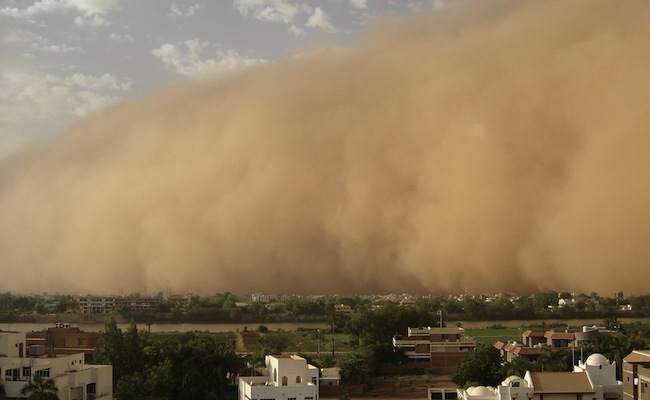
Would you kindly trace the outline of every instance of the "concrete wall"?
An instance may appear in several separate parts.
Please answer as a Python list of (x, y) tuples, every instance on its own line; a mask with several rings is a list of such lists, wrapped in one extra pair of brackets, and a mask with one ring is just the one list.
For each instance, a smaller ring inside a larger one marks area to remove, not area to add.
[(0, 355), (6, 357), (19, 357), (20, 345), (22, 343), (23, 357), (26, 353), (26, 335), (23, 333), (14, 333), (2, 332), (0, 335)]
[(292, 387), (288, 386), (282, 386), (278, 387), (272, 386), (252, 386), (250, 392), (250, 400), (268, 399), (283, 400), (287, 400), (290, 398), (294, 398), (297, 400), (303, 400), (311, 398), (311, 400), (318, 400), (318, 393), (315, 385), (307, 385), (305, 386), (296, 386)]
[(534, 400), (589, 400), (592, 398), (586, 395), (585, 396), (573, 394), (534, 394)]
[[(303, 385), (311, 381), (311, 377), (308, 373), (306, 360), (302, 359), (267, 357), (267, 366), (270, 379), (278, 386), (283, 386), (283, 378), (286, 377), (286, 386), (290, 386)], [(277, 382), (275, 379), (277, 374)]]

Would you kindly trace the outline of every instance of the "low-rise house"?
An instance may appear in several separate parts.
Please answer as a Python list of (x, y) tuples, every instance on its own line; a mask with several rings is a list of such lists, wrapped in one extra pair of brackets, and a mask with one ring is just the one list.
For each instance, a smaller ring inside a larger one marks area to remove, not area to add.
[(543, 344), (547, 342), (547, 338), (545, 336), (545, 331), (539, 331), (527, 330), (522, 333), (522, 341), (525, 347), (533, 347), (539, 344)]
[(265, 358), (265, 368), (262, 376), (240, 377), (239, 382), (239, 400), (264, 400), (268, 399), (281, 400), (318, 400), (319, 392), (319, 377), (318, 368), (306, 362), (304, 358), (295, 355), (269, 356)]
[(408, 327), (407, 336), (397, 335), (393, 337), (393, 343), (394, 347), (401, 349), (408, 358), (415, 361), (420, 361), (429, 362), (432, 371), (438, 373), (450, 373), (455, 371), (460, 363), (476, 348), (476, 342), (473, 338), (465, 337), (463, 328), (452, 328), (420, 327), (414, 328)]
[(624, 385), (625, 400), (650, 400), (650, 350), (635, 350), (623, 359), (623, 366), (622, 377)]
[[(507, 378), (497, 388), (481, 386), (464, 389), (457, 389), (457, 398), (463, 400), (581, 400), (621, 400), (623, 396), (623, 382), (616, 380), (616, 366), (614, 362), (610, 362), (603, 356), (599, 354), (593, 354), (585, 362), (575, 366), (573, 372), (526, 372), (525, 377), (512, 376)], [(429, 400), (445, 400), (452, 399), (448, 389), (429, 389)]]
[(26, 346), (26, 337), (24, 333), (10, 332), (0, 332), (0, 380), (6, 392), (8, 398), (25, 398), (20, 391), (36, 376), (54, 380), (58, 391), (57, 395), (60, 400), (112, 400), (112, 365), (91, 365), (85, 364), (83, 353), (58, 356), (26, 357), (24, 350)]
[(592, 326), (583, 326), (581, 332), (574, 332), (575, 338), (575, 347), (581, 347), (588, 343), (596, 342), (600, 338), (606, 336), (613, 336), (620, 335), (618, 331), (609, 330), (604, 327), (594, 325)]
[(535, 362), (539, 356), (543, 354), (543, 348), (538, 345), (534, 347), (528, 347), (516, 342), (505, 342), (497, 341), (494, 346), (500, 351), (502, 359), (507, 362), (512, 362), (515, 358), (521, 357), (531, 362)]
[(560, 348), (575, 347), (575, 332), (556, 332), (551, 330), (546, 332), (545, 336), (547, 339), (547, 345), (552, 348)]

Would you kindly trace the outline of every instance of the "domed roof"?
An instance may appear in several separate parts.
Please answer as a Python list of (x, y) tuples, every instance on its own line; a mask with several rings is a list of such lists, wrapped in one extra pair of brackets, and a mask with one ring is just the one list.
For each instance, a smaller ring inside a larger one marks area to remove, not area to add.
[(492, 389), (484, 386), (478, 386), (476, 387), (471, 387), (467, 389), (467, 393), (471, 396), (476, 397), (483, 397), (494, 396), (495, 394)]
[(587, 358), (586, 363), (589, 366), (593, 366), (608, 365), (610, 364), (608, 359), (601, 354), (595, 353), (594, 353)]
[(514, 375), (506, 378), (502, 383), (503, 386), (513, 386), (513, 383), (519, 383), (519, 386), (526, 387), (528, 386), (526, 381), (522, 378), (518, 376)]

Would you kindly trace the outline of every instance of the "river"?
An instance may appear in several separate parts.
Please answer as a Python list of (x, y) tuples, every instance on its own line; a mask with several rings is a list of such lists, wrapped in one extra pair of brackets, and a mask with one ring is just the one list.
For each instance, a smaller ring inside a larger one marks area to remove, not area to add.
[[(294, 323), (289, 322), (285, 323), (180, 323), (176, 324), (170, 323), (138, 324), (138, 329), (150, 329), (151, 332), (158, 333), (183, 332), (221, 332), (251, 330), (256, 330), (259, 325), (264, 325), (271, 330), (295, 330), (299, 328), (310, 329), (326, 329), (329, 325), (323, 322), (316, 322)], [(576, 326), (602, 324), (603, 319), (593, 318), (591, 319), (571, 319), (565, 320), (559, 319), (537, 320), (506, 320), (484, 321), (461, 321), (463, 327), (474, 329), (498, 325), (506, 327), (518, 327), (545, 322), (547, 324), (561, 323)], [(39, 331), (52, 327), (53, 323), (0, 323), (0, 330), (24, 332)], [(77, 323), (69, 325), (78, 327), (85, 331), (97, 332), (104, 329), (104, 323)], [(627, 323), (638, 321), (649, 322), (649, 318), (619, 318), (619, 321)], [(129, 324), (118, 324), (119, 328), (126, 329)], [(448, 325), (455, 325), (457, 321), (450, 321)]]
[[(330, 326), (326, 323), (309, 322), (301, 323), (273, 323), (268, 323), (180, 323), (176, 324), (172, 323), (138, 324), (138, 329), (150, 329), (151, 332), (158, 333), (181, 332), (230, 332), (247, 330), (256, 330), (259, 325), (263, 325), (267, 327), (271, 330), (295, 330), (299, 328), (312, 329), (324, 329)], [(23, 332), (40, 331), (54, 326), (54, 323), (0, 323), (0, 330)], [(96, 332), (104, 330), (104, 323), (71, 323), (69, 326), (78, 327), (85, 331)], [(121, 323), (117, 325), (122, 329), (128, 328), (129, 324)]]

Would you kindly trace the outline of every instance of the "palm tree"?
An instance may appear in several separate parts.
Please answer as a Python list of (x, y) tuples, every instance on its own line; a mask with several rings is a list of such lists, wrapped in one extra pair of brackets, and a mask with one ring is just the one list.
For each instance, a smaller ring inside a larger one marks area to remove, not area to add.
[(553, 349), (545, 347), (542, 354), (539, 357), (537, 361), (538, 368), (544, 371), (550, 372), (551, 371), (561, 372), (570, 370), (571, 362), (571, 355), (566, 349)]
[(33, 380), (26, 385), (21, 391), (23, 395), (27, 396), (27, 399), (34, 400), (59, 400), (58, 394), (58, 390), (55, 383), (54, 379), (44, 379), (40, 376), (35, 376)]

